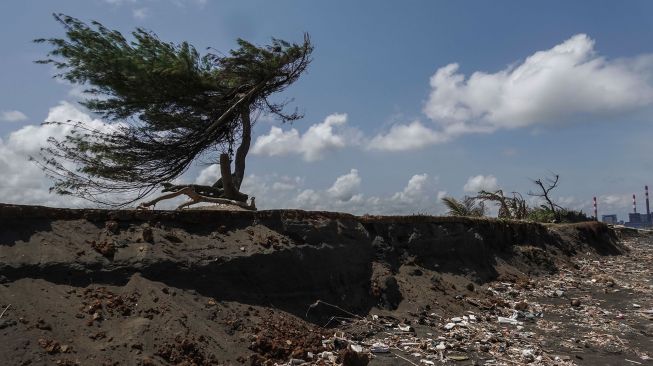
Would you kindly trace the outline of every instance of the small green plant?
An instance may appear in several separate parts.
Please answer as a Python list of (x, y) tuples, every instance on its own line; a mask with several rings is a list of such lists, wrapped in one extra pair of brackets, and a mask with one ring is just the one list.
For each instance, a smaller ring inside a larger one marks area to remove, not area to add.
[(555, 222), (555, 215), (553, 211), (546, 207), (539, 207), (537, 208), (529, 209), (527, 217), (528, 220), (536, 222), (544, 223)]
[(452, 197), (443, 197), (442, 202), (447, 206), (448, 210), (448, 215), (455, 216), (463, 216), (480, 217), (485, 216), (485, 205), (483, 201), (476, 198), (477, 197), (464, 196), (462, 200), (458, 200)]
[(541, 207), (530, 209), (528, 213), (527, 219), (532, 221), (544, 223), (560, 222), (561, 223), (573, 223), (577, 222), (590, 221), (590, 219), (583, 211), (571, 210), (562, 208), (555, 211), (555, 213), (545, 206), (541, 206)]
[(551, 172), (550, 176), (532, 181), (538, 188), (537, 192), (529, 191), (528, 196), (537, 197), (542, 204), (538, 207), (530, 208), (521, 194), (512, 191), (512, 196), (504, 195), (503, 190), (499, 189), (493, 192), (482, 190), (474, 197), (465, 197), (460, 201), (450, 197), (444, 197), (443, 201), (449, 210), (449, 215), (458, 216), (485, 216), (485, 202), (495, 203), (498, 207), (497, 219), (506, 219), (527, 220), (545, 223), (557, 222), (568, 223), (590, 221), (589, 217), (581, 211), (567, 209), (554, 202), (550, 192), (557, 187), (559, 182), (559, 175)]

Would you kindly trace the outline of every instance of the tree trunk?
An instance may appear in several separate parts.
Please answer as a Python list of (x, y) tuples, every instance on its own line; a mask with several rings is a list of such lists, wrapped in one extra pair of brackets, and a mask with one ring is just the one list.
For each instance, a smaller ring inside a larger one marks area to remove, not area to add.
[(234, 187), (239, 191), (244, 178), (245, 170), (245, 162), (251, 143), (251, 123), (249, 106), (248, 105), (241, 107), (241, 112), (242, 134), (241, 143), (236, 152), (235, 157), (234, 172), (235, 178)]
[(248, 195), (241, 193), (235, 188), (234, 183), (232, 179), (230, 159), (228, 154), (222, 153), (220, 156), (220, 167), (225, 198), (243, 202), (246, 202)]

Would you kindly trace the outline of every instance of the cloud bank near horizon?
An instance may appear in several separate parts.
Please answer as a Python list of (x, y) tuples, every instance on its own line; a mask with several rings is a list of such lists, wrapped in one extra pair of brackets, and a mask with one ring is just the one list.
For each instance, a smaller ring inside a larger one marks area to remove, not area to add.
[[(285, 208), (296, 209), (338, 211), (356, 214), (386, 214), (405, 215), (421, 213), (438, 214), (444, 213), (443, 208), (439, 200), (446, 193), (438, 188), (437, 177), (431, 177), (427, 174), (416, 174), (411, 177), (403, 188), (395, 193), (383, 196), (373, 195), (369, 196), (362, 192), (363, 180), (357, 169), (352, 168), (349, 172), (335, 178), (332, 184), (325, 188), (306, 188), (303, 177), (292, 177), (275, 174), (265, 175), (249, 174), (244, 179), (241, 190), (257, 198), (257, 206), (261, 209)], [(200, 171), (196, 184), (206, 184), (214, 182), (219, 178), (219, 167), (214, 164)]]

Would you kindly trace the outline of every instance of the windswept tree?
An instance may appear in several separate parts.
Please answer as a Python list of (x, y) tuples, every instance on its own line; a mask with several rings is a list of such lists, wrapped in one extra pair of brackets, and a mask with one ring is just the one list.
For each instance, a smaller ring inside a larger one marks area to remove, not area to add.
[[(297, 112), (284, 113), (285, 103), (275, 103), (270, 100), (271, 96), (282, 91), (297, 80), (310, 63), (313, 47), (306, 33), (302, 43), (296, 44), (273, 38), (269, 45), (258, 46), (241, 39), (237, 39), (238, 47), (225, 54), (209, 52), (202, 55), (191, 45), (185, 42), (178, 44), (161, 41), (154, 33), (139, 28), (132, 32), (130, 41), (118, 31), (109, 29), (97, 22), (85, 23), (73, 17), (59, 14), (54, 17), (65, 29), (65, 38), (37, 39), (38, 43), (46, 43), (53, 47), (47, 58), (36, 62), (54, 66), (59, 72), (55, 77), (84, 86), (87, 97), (81, 104), (111, 123), (107, 129), (92, 128), (75, 121), (54, 122), (75, 126), (64, 140), (50, 139), (38, 162), (54, 182), (52, 189), (55, 193), (76, 195), (97, 203), (125, 205), (141, 199), (163, 184), (167, 191), (187, 193), (194, 200), (208, 198), (246, 202), (248, 196), (240, 191), (245, 171), (245, 161), (250, 147), (253, 124), (261, 113), (274, 115), (284, 122), (302, 118)], [(212, 186), (176, 186), (168, 183), (182, 174), (198, 159), (220, 164), (221, 178)], [(157, 199), (146, 204), (153, 205)]]

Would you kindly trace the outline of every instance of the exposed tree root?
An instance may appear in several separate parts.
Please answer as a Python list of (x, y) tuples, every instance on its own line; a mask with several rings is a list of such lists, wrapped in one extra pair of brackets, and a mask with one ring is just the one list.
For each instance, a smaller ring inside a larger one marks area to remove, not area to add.
[(244, 202), (218, 197), (209, 197), (197, 193), (194, 185), (188, 185), (176, 191), (158, 197), (150, 201), (141, 203), (136, 209), (146, 209), (152, 206), (154, 206), (160, 201), (173, 198), (182, 195), (189, 196), (190, 200), (181, 204), (176, 208), (179, 210), (194, 204), (202, 202), (214, 203), (238, 206), (239, 207), (249, 210), (256, 210), (255, 201), (255, 197), (251, 197), (250, 205)]

